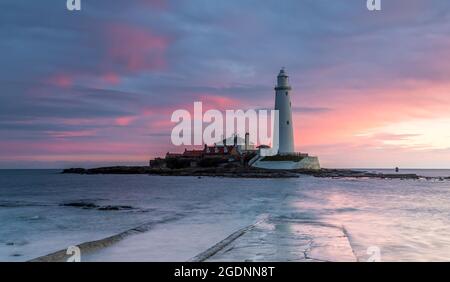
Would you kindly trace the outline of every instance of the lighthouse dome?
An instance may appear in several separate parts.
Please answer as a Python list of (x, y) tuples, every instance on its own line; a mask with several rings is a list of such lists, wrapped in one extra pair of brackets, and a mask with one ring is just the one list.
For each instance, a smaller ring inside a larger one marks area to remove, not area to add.
[(287, 74), (284, 68), (283, 67), (280, 71), (278, 76), (287, 76)]
[(289, 85), (289, 78), (284, 68), (282, 68), (279, 73), (277, 79), (277, 87), (283, 87), (290, 88)]

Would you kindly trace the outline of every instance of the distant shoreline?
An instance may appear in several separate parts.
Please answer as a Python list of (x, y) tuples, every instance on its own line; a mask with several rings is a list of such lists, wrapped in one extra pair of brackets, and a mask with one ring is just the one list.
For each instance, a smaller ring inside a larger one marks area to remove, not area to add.
[(183, 176), (206, 177), (246, 178), (297, 178), (303, 175), (306, 175), (323, 178), (366, 178), (389, 179), (425, 179), (450, 180), (450, 177), (426, 177), (415, 174), (408, 174), (394, 173), (390, 174), (380, 173), (376, 173), (346, 169), (331, 169), (309, 170), (271, 170), (247, 167), (231, 168), (195, 168), (173, 169), (156, 169), (145, 166), (115, 166), (111, 167), (104, 167), (88, 169), (80, 168), (63, 169), (63, 174), (85, 174), (89, 175), (102, 174), (142, 174), (166, 176)]

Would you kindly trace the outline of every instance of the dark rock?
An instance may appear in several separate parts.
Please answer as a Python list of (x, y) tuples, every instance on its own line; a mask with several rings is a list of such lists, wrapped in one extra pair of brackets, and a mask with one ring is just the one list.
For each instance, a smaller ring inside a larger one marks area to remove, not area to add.
[(64, 169), (62, 173), (67, 174), (82, 174), (86, 173), (86, 169), (82, 168), (72, 168), (68, 169)]
[(415, 174), (390, 174), (372, 173), (363, 171), (359, 171), (339, 169), (323, 169), (319, 170), (297, 170), (297, 172), (301, 174), (310, 175), (316, 177), (321, 177), (328, 178), (326, 177), (337, 178), (368, 178), (391, 179), (419, 179), (420, 177)]
[(99, 206), (93, 203), (81, 202), (70, 202), (72, 203), (67, 203), (61, 204), (61, 206), (74, 207), (86, 209), (91, 209), (98, 208)]
[(74, 202), (70, 203), (61, 204), (61, 206), (72, 207), (73, 207), (85, 209), (95, 209), (103, 211), (113, 211), (126, 210), (130, 210), (134, 209), (133, 207), (124, 205), (116, 205), (118, 206), (112, 205), (100, 206), (93, 203), (81, 202)]
[[(83, 169), (77, 168), (64, 170), (63, 173), (96, 174), (144, 174), (166, 176), (194, 176), (199, 178), (204, 177), (217, 177), (240, 178), (296, 178), (302, 175), (306, 175), (325, 178), (367, 178), (390, 179), (421, 179), (421, 177), (415, 174), (390, 174), (372, 173), (364, 171), (360, 171), (341, 169), (299, 170), (276, 170), (262, 169), (250, 167), (238, 166), (210, 167), (192, 167), (176, 169), (160, 168), (151, 168), (147, 166), (137, 167), (116, 166), (114, 167), (106, 167), (90, 169)], [(449, 176), (444, 180), (450, 180)], [(430, 180), (435, 178), (425, 178)], [(86, 206), (86, 208), (94, 208), (92, 207)]]
[(134, 208), (130, 206), (113, 206), (109, 205), (107, 206), (103, 206), (98, 208), (98, 210), (105, 211), (113, 211), (126, 210), (130, 210)]

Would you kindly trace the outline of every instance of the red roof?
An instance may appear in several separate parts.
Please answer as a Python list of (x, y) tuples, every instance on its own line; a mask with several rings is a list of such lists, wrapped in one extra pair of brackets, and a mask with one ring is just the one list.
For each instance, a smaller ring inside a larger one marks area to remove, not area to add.
[(183, 154), (184, 157), (199, 157), (203, 156), (204, 152), (203, 150), (185, 150), (185, 152)]
[(166, 158), (174, 158), (183, 156), (182, 154), (174, 153), (169, 153), (169, 151), (166, 155)]

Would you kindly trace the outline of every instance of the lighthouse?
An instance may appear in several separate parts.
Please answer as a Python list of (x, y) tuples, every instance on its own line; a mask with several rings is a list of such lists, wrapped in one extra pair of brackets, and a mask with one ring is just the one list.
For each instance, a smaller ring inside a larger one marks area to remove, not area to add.
[(293, 125), (292, 114), (292, 110), (291, 97), (290, 92), (292, 88), (289, 84), (289, 78), (284, 68), (280, 70), (277, 79), (277, 85), (275, 88), (275, 110), (279, 111), (278, 125), (279, 125), (278, 135), (279, 139), (279, 149), (278, 154), (283, 155), (295, 154), (294, 143)]
[(260, 148), (257, 155), (248, 162), (250, 166), (259, 168), (277, 170), (293, 170), (297, 169), (316, 170), (320, 170), (320, 164), (317, 156), (311, 156), (306, 153), (295, 152), (294, 145), (294, 138), (292, 114), (292, 108), (290, 91), (289, 78), (284, 68), (280, 70), (277, 79), (277, 84), (275, 88), (275, 109), (278, 113), (274, 115), (272, 133), (273, 138), (272, 143), (272, 148)]

